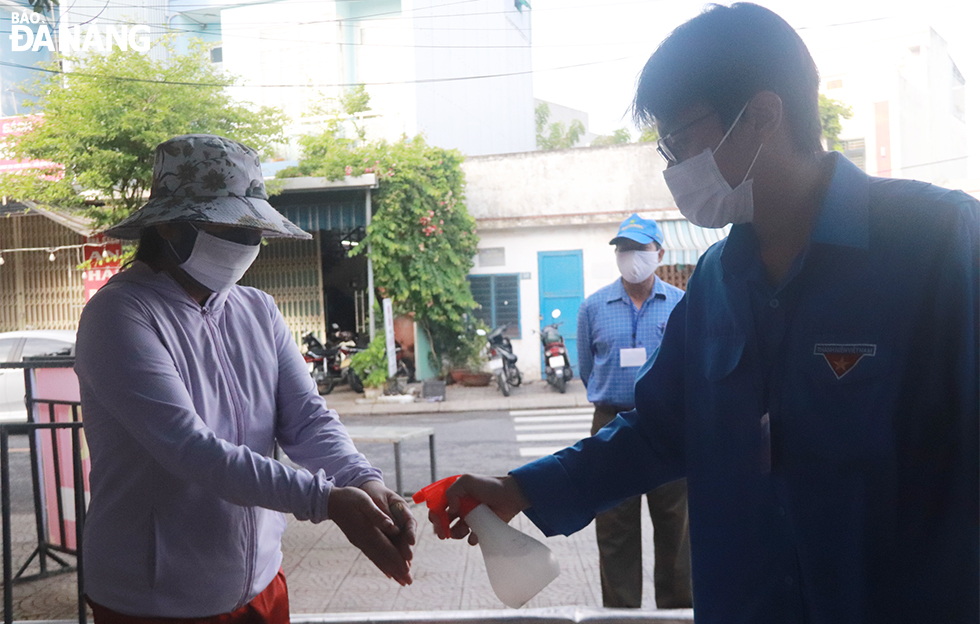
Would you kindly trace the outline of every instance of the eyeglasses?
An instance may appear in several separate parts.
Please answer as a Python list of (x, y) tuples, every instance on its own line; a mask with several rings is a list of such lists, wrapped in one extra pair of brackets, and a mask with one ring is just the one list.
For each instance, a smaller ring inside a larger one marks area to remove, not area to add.
[(714, 114), (713, 110), (695, 119), (665, 136), (657, 140), (657, 151), (663, 157), (667, 163), (677, 164), (678, 160), (671, 150), (668, 141), (692, 127), (696, 124)]

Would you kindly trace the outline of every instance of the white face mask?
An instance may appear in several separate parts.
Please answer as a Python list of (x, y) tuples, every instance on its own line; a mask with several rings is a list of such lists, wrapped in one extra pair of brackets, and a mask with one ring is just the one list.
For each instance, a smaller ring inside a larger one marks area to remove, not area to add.
[(260, 249), (260, 245), (247, 245), (226, 240), (210, 234), (199, 229), (190, 255), (179, 267), (202, 285), (215, 292), (223, 292), (228, 290), (239, 281), (257, 257)]
[(681, 213), (690, 221), (696, 225), (709, 228), (719, 228), (731, 223), (735, 224), (751, 222), (753, 215), (752, 179), (747, 179), (762, 148), (761, 144), (741, 183), (734, 190), (721, 174), (713, 155), (721, 146), (737, 124), (746, 107), (747, 102), (715, 150), (706, 149), (700, 154), (666, 169), (663, 174), (666, 183)]
[(659, 251), (646, 251), (634, 250), (632, 251), (626, 251), (616, 252), (616, 257), (617, 265), (622, 276), (627, 282), (636, 284), (645, 282), (652, 275), (659, 265)]

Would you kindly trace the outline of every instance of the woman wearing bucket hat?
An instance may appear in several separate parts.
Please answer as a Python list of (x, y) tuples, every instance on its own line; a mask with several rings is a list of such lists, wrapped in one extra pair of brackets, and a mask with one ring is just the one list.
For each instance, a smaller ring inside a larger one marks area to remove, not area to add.
[[(91, 500), (84, 533), (85, 589), (97, 622), (139, 622), (149, 618), (212, 618), (222, 622), (289, 622), (280, 540), (285, 526), (284, 512), (316, 523), (330, 518), (386, 575), (408, 585), (416, 524), (400, 496), (383, 486), (381, 473), (357, 452), (335, 412), (326, 407), (272, 298), (259, 290), (234, 285), (257, 256), (261, 237), (311, 238), (268, 204), (256, 151), (231, 140), (211, 135), (184, 135), (158, 145), (150, 200), (144, 207), (106, 231), (107, 236), (140, 240), (133, 266), (113, 277), (86, 305), (79, 324), (76, 365), (92, 465)], [(276, 442), (300, 468), (295, 469), (271, 458)]]

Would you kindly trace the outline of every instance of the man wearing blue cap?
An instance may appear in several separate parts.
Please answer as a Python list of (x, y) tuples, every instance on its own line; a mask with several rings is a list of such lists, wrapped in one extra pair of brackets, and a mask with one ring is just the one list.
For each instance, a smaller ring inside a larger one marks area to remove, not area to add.
[[(634, 214), (621, 223), (617, 236), (609, 242), (614, 245), (617, 264), (622, 277), (589, 296), (580, 307), (578, 321), (578, 361), (589, 399), (595, 406), (592, 435), (621, 413), (634, 410), (634, 384), (637, 371), (659, 347), (669, 315), (684, 292), (658, 278), (655, 271), (664, 255), (662, 232), (656, 222)], [(647, 492), (647, 501), (654, 529), (655, 562), (654, 577), (656, 603), (659, 608), (690, 608), (692, 603), (686, 480), (681, 479)], [(600, 573), (604, 607), (641, 608), (642, 598), (641, 496), (636, 496), (596, 516), (596, 530), (600, 556)]]

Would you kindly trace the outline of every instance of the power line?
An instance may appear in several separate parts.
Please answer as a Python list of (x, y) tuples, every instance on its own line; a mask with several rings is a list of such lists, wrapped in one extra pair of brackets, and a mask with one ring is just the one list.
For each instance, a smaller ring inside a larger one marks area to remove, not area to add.
[[(531, 45), (440, 45), (418, 44), (411, 43), (407, 44), (375, 44), (359, 42), (349, 42), (339, 41), (333, 42), (313, 40), (267, 38), (261, 37), (260, 41), (282, 41), (297, 44), (324, 45), (334, 45), (346, 47), (433, 49), (473, 50), (490, 49), (532, 49)], [(650, 45), (650, 41), (611, 41), (609, 42), (573, 43), (561, 44), (538, 45), (532, 47), (538, 49), (547, 48), (581, 48), (619, 46)], [(0, 30), (0, 35), (13, 35), (12, 31)], [(241, 37), (232, 34), (232, 38)], [(154, 35), (151, 29), (150, 35)]]
[[(349, 47), (439, 49), (523, 49), (531, 46), (517, 45), (467, 45), (463, 46), (414, 44), (373, 44), (360, 42), (304, 40), (235, 34), (233, 30), (269, 25), (263, 22), (222, 25), (220, 35), (222, 39), (229, 38), (242, 40), (335, 45)], [(393, 16), (397, 19), (430, 19), (512, 14), (513, 10), (488, 12), (458, 13), (430, 16), (413, 16), (399, 10), (354, 17), (317, 20), (291, 24), (280, 24), (275, 26), (295, 28), (318, 24), (365, 20), (376, 17)], [(569, 48), (620, 45), (648, 45), (649, 41), (634, 42), (604, 42), (536, 45), (535, 48)], [(894, 15), (866, 19), (800, 27), (797, 31), (837, 27), (893, 19)], [(202, 31), (154, 24), (149, 28), (162, 31), (156, 35), (176, 34), (201, 35)], [(597, 5), (577, 5), (537, 10), (542, 11), (564, 11), (597, 7)], [(417, 7), (410, 10), (434, 9), (477, 1), (473, 0), (459, 0), (430, 7)], [(414, 25), (405, 32), (417, 30), (440, 30), (455, 31), (464, 29), (452, 27), (439, 28), (431, 27), (419, 27)], [(514, 28), (494, 29), (477, 28), (464, 30), (512, 32)], [(112, 24), (135, 25), (135, 22), (118, 19), (106, 19)], [(647, 4), (644, 0), (634, 0), (611, 4), (618, 5)], [(248, 6), (276, 3), (282, 0), (269, 0)], [(0, 31), (0, 34), (12, 34), (8, 31)], [(134, 8), (143, 8), (136, 5), (126, 4)], [(83, 23), (90, 23), (94, 17)], [(169, 17), (182, 15), (178, 13)]]
[(962, 160), (970, 158), (970, 154), (936, 161), (904, 166), (893, 167), (890, 169), (878, 172), (878, 175), (886, 174), (890, 174), (896, 170), (904, 172), (905, 170), (915, 168), (940, 164)]
[(208, 83), (158, 80), (120, 76), (92, 74), (83, 72), (65, 71), (34, 67), (0, 60), (0, 65), (33, 71), (68, 76), (76, 76), (120, 82), (133, 82), (178, 86), (257, 88), (318, 88), (368, 86), (378, 86), (437, 83), (496, 78), (524, 75), (614, 63), (633, 58), (639, 55), (631, 55), (617, 58), (542, 69), (535, 69), (479, 75), (394, 81), (317, 84), (275, 84), (248, 85), (225, 83)]

